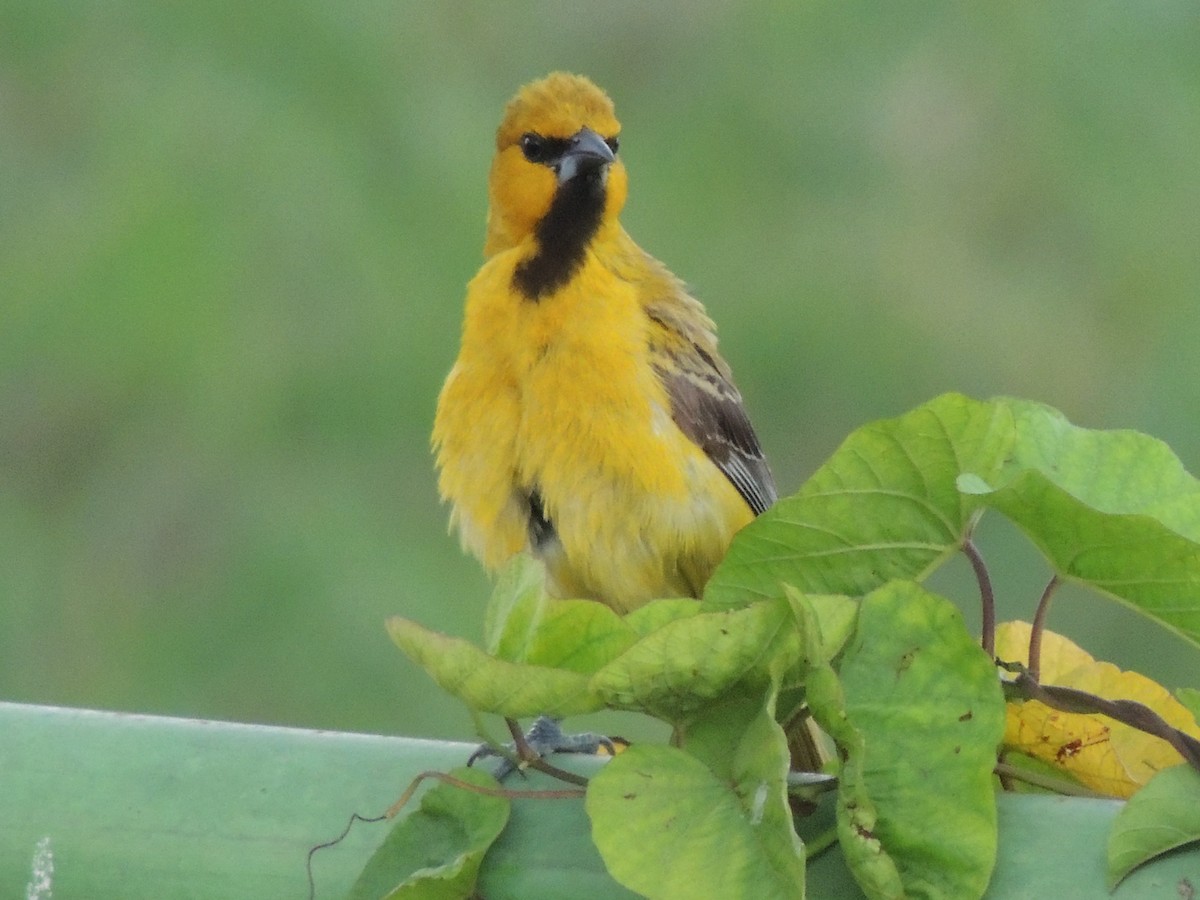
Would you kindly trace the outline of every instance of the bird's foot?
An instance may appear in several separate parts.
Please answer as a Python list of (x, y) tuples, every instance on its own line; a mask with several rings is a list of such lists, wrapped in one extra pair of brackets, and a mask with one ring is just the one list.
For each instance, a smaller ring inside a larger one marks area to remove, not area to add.
[(516, 770), (521, 770), (553, 753), (574, 753), (597, 754), (603, 749), (611, 756), (616, 752), (613, 740), (606, 736), (590, 732), (570, 734), (564, 732), (556, 719), (546, 716), (539, 716), (523, 736), (514, 720), (506, 720), (514, 736), (514, 742), (505, 746), (506, 754), (488, 745), (482, 745), (468, 758), (467, 766), (473, 765), (477, 760), (491, 756), (503, 756), (494, 774), (497, 780), (502, 780)]

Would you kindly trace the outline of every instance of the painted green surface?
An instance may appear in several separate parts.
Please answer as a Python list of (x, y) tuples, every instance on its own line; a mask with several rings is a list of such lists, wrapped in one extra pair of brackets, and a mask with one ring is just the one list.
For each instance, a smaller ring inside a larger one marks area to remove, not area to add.
[[(378, 816), (421, 769), (449, 766), (454, 755), (470, 752), (466, 746), (396, 739), (0, 704), (0, 876), (0, 896), (19, 897), (29, 877), (36, 844), (48, 838), (54, 861), (54, 897), (125, 898), (212, 897), (301, 898), (307, 895), (305, 863), (309, 847), (338, 836), (353, 812)], [(340, 897), (383, 834), (379, 826), (356, 826), (340, 850), (318, 853), (314, 866), (322, 897)]]
[[(48, 838), (54, 866), (54, 897), (124, 900), (163, 898), (289, 900), (306, 896), (305, 858), (309, 848), (342, 832), (350, 813), (380, 814), (400, 793), (414, 774), (428, 767), (447, 768), (462, 761), (467, 745), (0, 704), (0, 896), (24, 896), (38, 844)], [(1005, 794), (999, 800), (1000, 856), (989, 899), (1103, 898), (1106, 831), (1120, 803)], [(518, 801), (506, 831), (485, 862), (480, 884), (489, 900), (561, 897), (563, 884), (584, 884), (585, 896), (603, 896), (608, 884), (594, 852), (587, 853), (587, 820), (579, 801)], [(385, 827), (359, 824), (339, 848), (318, 852), (314, 866), (320, 898), (340, 898), (384, 836)], [(1200, 853), (1193, 848), (1134, 872), (1115, 893), (1117, 900), (1172, 900), (1184, 878), (1200, 886)], [(857, 895), (836, 850), (809, 862), (810, 898), (843, 900)], [(595, 769), (596, 762), (579, 760), (580, 769)]]

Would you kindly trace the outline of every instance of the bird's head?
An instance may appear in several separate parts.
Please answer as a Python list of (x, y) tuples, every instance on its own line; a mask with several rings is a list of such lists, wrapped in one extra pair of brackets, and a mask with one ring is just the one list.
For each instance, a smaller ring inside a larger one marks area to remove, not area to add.
[(491, 255), (517, 245), (534, 233), (555, 207), (555, 220), (571, 228), (573, 215), (592, 217), (596, 228), (615, 227), (628, 190), (624, 165), (617, 157), (619, 126), (610, 98), (587, 78), (564, 73), (554, 73), (521, 89), (508, 105), (496, 137), (496, 150), (489, 181), (490, 200), (486, 254)]

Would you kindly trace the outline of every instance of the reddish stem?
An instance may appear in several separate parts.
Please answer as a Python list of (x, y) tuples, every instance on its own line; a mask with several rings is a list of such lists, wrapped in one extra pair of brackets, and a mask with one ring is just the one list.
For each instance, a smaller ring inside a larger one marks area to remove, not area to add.
[(1031, 629), (1028, 657), (1028, 672), (1035, 681), (1040, 681), (1040, 661), (1042, 637), (1051, 599), (1060, 582), (1056, 573), (1049, 581), (1043, 591), (1036, 610)]
[(991, 659), (995, 657), (995, 606), (994, 591), (985, 562), (973, 542), (972, 538), (968, 536), (961, 547), (970, 562), (979, 585), (981, 601), (981, 646)]

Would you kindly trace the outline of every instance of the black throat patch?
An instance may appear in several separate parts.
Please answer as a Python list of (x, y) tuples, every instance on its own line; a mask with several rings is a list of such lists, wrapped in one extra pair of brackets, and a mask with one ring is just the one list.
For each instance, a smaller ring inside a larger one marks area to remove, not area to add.
[(606, 199), (605, 172), (602, 168), (585, 171), (558, 187), (548, 213), (539, 221), (535, 231), (537, 251), (516, 266), (513, 277), (513, 287), (528, 299), (535, 301), (553, 293), (567, 283), (583, 262), (588, 245), (599, 227)]
[(529, 514), (527, 526), (530, 542), (534, 549), (541, 549), (558, 538), (553, 525), (548, 518), (545, 512), (543, 500), (538, 489), (532, 489), (529, 494), (528, 500), (529, 508)]

